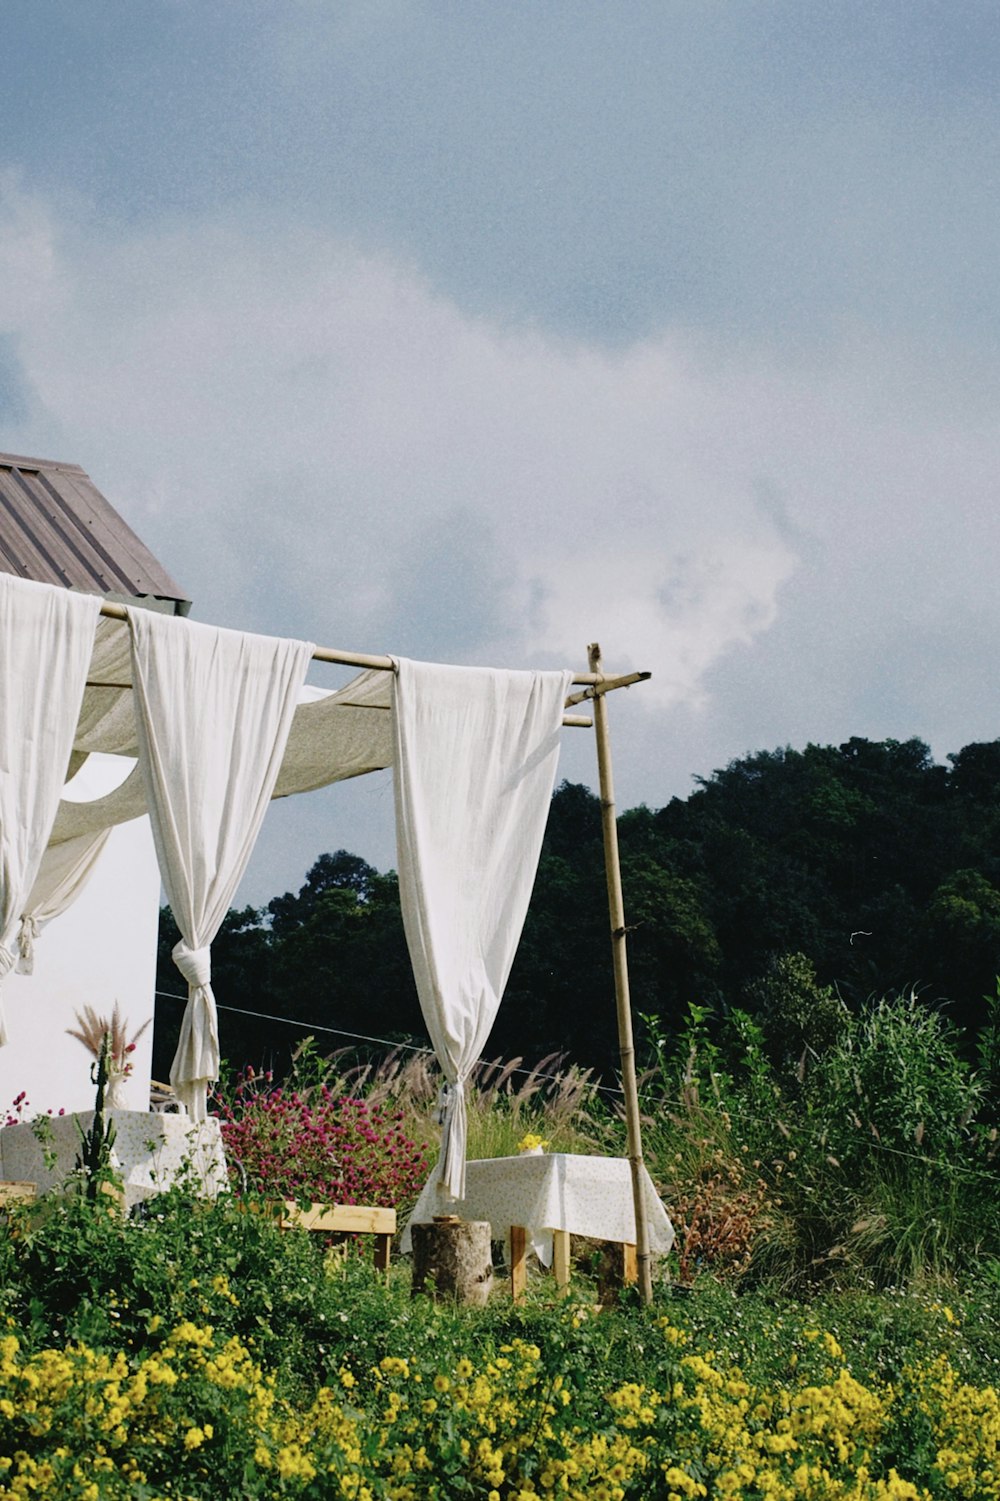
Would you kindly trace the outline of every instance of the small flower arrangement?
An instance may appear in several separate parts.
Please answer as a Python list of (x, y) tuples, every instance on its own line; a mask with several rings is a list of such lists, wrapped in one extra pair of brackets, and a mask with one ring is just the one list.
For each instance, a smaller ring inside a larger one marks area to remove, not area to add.
[(522, 1154), (541, 1154), (550, 1142), (537, 1134), (528, 1132), (524, 1135), (517, 1144), (517, 1151)]
[(66, 1028), (67, 1033), (81, 1042), (96, 1060), (100, 1059), (107, 1038), (106, 1062), (108, 1093), (107, 1103), (113, 1108), (123, 1103), (122, 1089), (133, 1071), (131, 1055), (136, 1049), (137, 1042), (150, 1024), (149, 1019), (128, 1039), (128, 1025), (116, 1001), (111, 1018), (99, 1016), (92, 1007), (86, 1006), (75, 1014), (78, 1028)]

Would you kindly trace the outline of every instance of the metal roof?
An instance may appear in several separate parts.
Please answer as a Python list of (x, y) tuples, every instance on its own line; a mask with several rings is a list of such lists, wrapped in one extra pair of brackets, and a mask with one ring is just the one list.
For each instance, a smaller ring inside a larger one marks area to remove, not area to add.
[(158, 600), (185, 615), (191, 605), (181, 589), (94, 485), (79, 465), (0, 454), (0, 570), (21, 577), (103, 595)]

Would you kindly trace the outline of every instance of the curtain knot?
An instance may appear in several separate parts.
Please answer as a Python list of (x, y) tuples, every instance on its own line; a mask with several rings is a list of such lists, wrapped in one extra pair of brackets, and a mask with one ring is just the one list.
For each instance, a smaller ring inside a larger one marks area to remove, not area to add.
[(183, 977), (192, 988), (209, 986), (211, 980), (211, 954), (210, 945), (191, 950), (181, 939), (174, 947), (172, 951), (173, 960)]
[(34, 973), (34, 945), (40, 931), (38, 922), (31, 914), (25, 913), (21, 919), (17, 942), (19, 953), (19, 957), (17, 961), (17, 971), (22, 974), (29, 975)]

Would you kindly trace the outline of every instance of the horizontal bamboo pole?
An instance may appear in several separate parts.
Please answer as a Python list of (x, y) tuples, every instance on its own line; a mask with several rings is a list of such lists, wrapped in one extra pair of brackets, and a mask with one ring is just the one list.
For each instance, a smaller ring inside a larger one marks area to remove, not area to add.
[[(323, 647), (315, 647), (312, 658), (317, 661), (379, 670), (394, 671), (394, 664), (390, 657), (347, 652)], [(118, 620), (128, 620), (128, 608), (112, 601), (103, 601), (100, 610), (101, 615)]]
[[(572, 727), (589, 728), (593, 726), (593, 721), (590, 717), (574, 715), (564, 715), (562, 722), (564, 727)], [(390, 704), (372, 704), (358, 703), (348, 700), (340, 700), (340, 706), (346, 708), (356, 708), (373, 709), (388, 712), (390, 711)], [(88, 682), (88, 686), (125, 686), (123, 685), (104, 685)]]
[[(597, 682), (580, 693), (569, 696), (564, 703), (567, 708), (602, 695), (619, 688), (626, 687), (638, 682), (647, 680), (652, 676), (650, 671), (638, 671), (629, 674), (605, 679)], [(574, 682), (582, 682), (582, 676), (574, 678)]]
[[(326, 647), (315, 647), (312, 659), (321, 662), (376, 670), (395, 671), (395, 665), (391, 657), (350, 652)], [(572, 679), (573, 685), (593, 685), (601, 693), (650, 677), (650, 672), (641, 672), (623, 678), (607, 679), (596, 673), (577, 673)], [(111, 619), (128, 620), (128, 611), (126, 606), (105, 599), (100, 608), (101, 615)], [(568, 708), (593, 694), (572, 695), (565, 703)], [(581, 726), (589, 726), (590, 721), (579, 720)], [(101, 685), (126, 687), (130, 685)]]

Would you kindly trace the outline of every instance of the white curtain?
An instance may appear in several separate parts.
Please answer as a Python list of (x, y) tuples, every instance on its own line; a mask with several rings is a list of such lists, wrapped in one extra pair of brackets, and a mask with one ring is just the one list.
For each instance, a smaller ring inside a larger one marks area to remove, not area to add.
[(456, 1199), (464, 1196), (466, 1145), (465, 1087), (470, 1073), (486, 1043), (510, 972), (532, 890), (556, 772), (564, 701), (571, 672), (510, 672), (420, 663), (399, 659), (394, 687), (396, 823), (400, 891), (404, 925), (423, 1015), (447, 1084), (438, 1182), (442, 1193)]
[(110, 836), (111, 828), (105, 828), (94, 834), (85, 834), (47, 846), (33, 886), (25, 905), (18, 934), (19, 957), (17, 963), (17, 972), (30, 975), (34, 968), (34, 944), (42, 928), (72, 905), (85, 887)]
[[(97, 597), (0, 574), (0, 767), (0, 980), (15, 966), (13, 948), (20, 919), (45, 851), (66, 776), (85, 685), (100, 602)], [(0, 1007), (0, 1045), (9, 1040)]]
[(172, 955), (190, 990), (170, 1079), (179, 1098), (195, 1120), (205, 1117), (207, 1085), (218, 1077), (219, 1051), (216, 1007), (211, 985), (210, 948), (249, 859), (277, 776), (301, 686), (314, 649), (312, 644), (244, 634), (143, 611), (129, 611), (137, 736), (153, 832), (164, 889), (182, 937)]

